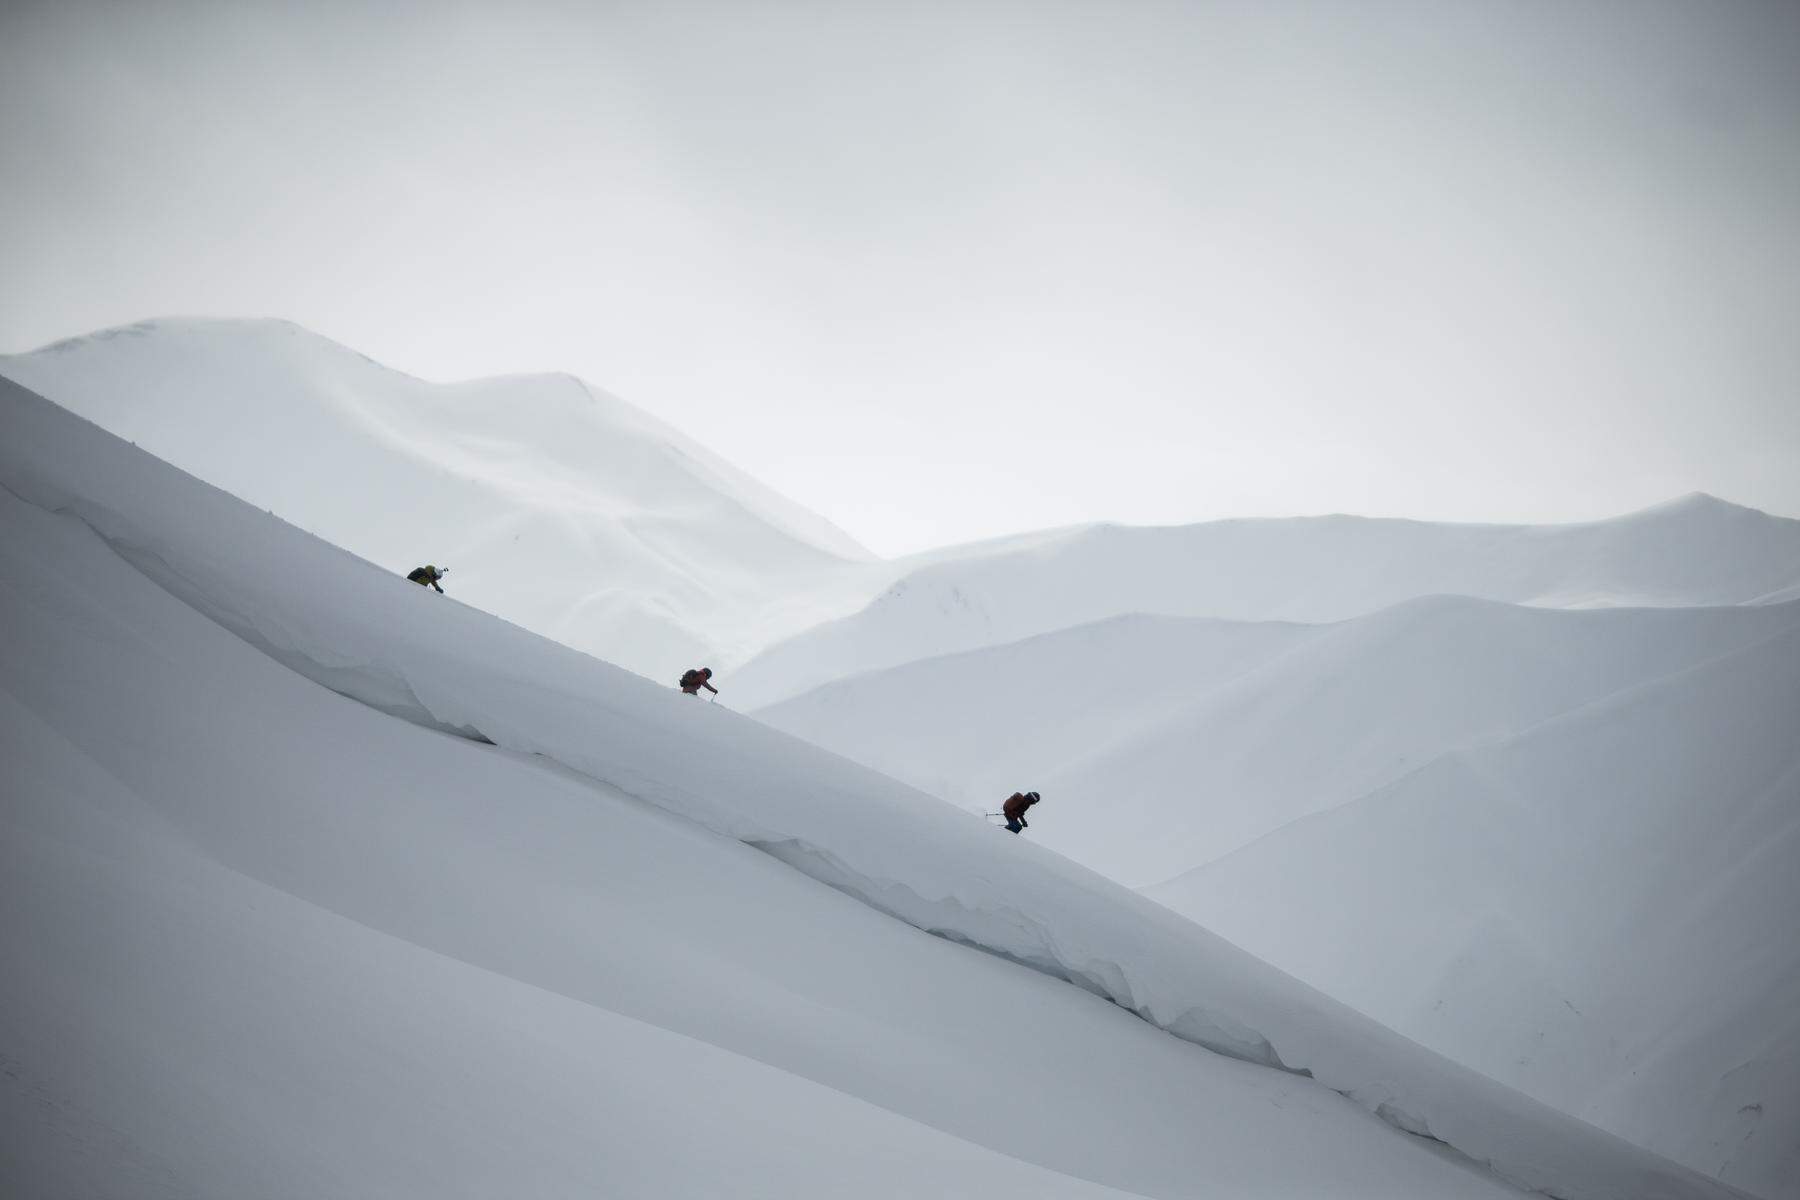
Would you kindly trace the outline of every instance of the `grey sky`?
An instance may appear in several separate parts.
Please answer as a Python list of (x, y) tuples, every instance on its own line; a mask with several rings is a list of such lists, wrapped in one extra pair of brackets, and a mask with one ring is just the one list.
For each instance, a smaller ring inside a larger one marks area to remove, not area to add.
[(0, 10), (0, 346), (15, 351), (98, 326), (169, 314), (284, 316), (427, 378), (569, 369), (663, 417), (883, 552), (1091, 518), (1151, 522), (1334, 510), (1453, 519), (1583, 519), (1702, 489), (1790, 515), (1800, 510), (1800, 6), (1787, 3), (1048, 4), (17, 4)]

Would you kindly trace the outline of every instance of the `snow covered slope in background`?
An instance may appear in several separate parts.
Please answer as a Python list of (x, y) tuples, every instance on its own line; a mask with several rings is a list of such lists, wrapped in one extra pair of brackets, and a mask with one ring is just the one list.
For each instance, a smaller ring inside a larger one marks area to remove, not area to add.
[(759, 719), (958, 802), (991, 810), (1015, 787), (1043, 791), (1030, 836), (1115, 879), (1141, 885), (1191, 872), (1147, 893), (1425, 1044), (1612, 1131), (1771, 1195), (1800, 1172), (1800, 946), (1791, 924), (1800, 907), (1800, 659), (1800, 604), (1684, 609), (1541, 610), (1458, 597), (1428, 597), (1338, 624), (1312, 626), (1130, 617), (852, 677), (758, 712)]
[[(411, 378), (283, 321), (156, 321), (62, 342), (30, 354), (0, 358), (3, 374), (233, 494), (401, 574), (427, 561), (453, 567), (446, 586), (465, 599), (516, 623), (659, 679), (675, 677), (688, 666), (741, 654), (863, 600), (879, 584), (848, 568), (870, 558), (850, 538), (637, 409), (568, 375), (511, 377), (442, 386)], [(853, 591), (832, 607), (839, 584)]]
[(1721, 605), (1753, 602), (1800, 583), (1800, 523), (1698, 495), (1596, 524), (1545, 527), (1454, 525), (1340, 516), (1275, 520), (1235, 520), (1172, 528), (1096, 526), (1000, 542), (910, 571), (861, 611), (806, 631), (761, 653), (734, 675), (734, 693), (745, 703), (761, 707), (846, 676), (935, 656), (998, 644), (1129, 613), (1266, 621), (1327, 622), (1362, 615), (1420, 595), (1453, 594), (1547, 607)]
[[(1063, 765), (1123, 740), (1248, 671), (1317, 636), (1320, 626), (1130, 615), (984, 649), (931, 658), (826, 684), (797, 697), (754, 711), (757, 719), (967, 808), (991, 810), (1009, 793), (1052, 777)], [(1058, 816), (1084, 802), (1058, 795)]]
[[(1800, 605), (1571, 611), (1520, 607), (1458, 597), (1429, 597), (1328, 626), (1131, 617), (852, 677), (757, 712), (759, 719), (967, 807), (991, 810), (1013, 789), (1039, 789), (1047, 800), (1033, 828), (1036, 839), (1113, 878), (1135, 886), (1158, 882), (1230, 852), (1300, 817), (1356, 799), (1446, 752), (1516, 733), (1595, 700), (1749, 645), (1800, 624)], [(1709, 747), (1697, 728), (1684, 745), (1703, 760)]]
[(1527, 1186), (1565, 1197), (1727, 1196), (1728, 1190), (1435, 1057), (1128, 890), (879, 775), (414, 587), (213, 490), (9, 384), (0, 384), (5, 686), (9, 774), (1, 992), (7, 1172), (26, 1189), (125, 1195), (506, 1194), (952, 1194), (1468, 1196), (1497, 1195), (1494, 1177), (1414, 1134), (1427, 1135)]
[(1759, 642), (1617, 695), (1499, 743), (1448, 755), (1358, 801), (1297, 823), (1148, 893), (1367, 1013), (1476, 1068), (1637, 1141), (1766, 1196), (1800, 1197), (1800, 854), (1800, 629), (1790, 625)]

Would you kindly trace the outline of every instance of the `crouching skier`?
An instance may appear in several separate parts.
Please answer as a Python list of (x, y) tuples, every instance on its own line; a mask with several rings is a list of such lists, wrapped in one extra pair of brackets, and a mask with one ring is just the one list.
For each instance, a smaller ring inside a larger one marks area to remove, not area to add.
[(1005, 817), (1007, 830), (1015, 834), (1029, 827), (1024, 815), (1028, 809), (1040, 801), (1039, 793), (1033, 791), (1024, 793), (1015, 792), (1003, 804), (1001, 815)]
[(699, 689), (704, 688), (716, 696), (719, 690), (709, 683), (712, 673), (711, 669), (706, 667), (690, 669), (684, 673), (680, 680), (680, 689), (684, 694), (697, 696)]
[(439, 585), (439, 580), (448, 573), (449, 567), (440, 568), (433, 565), (427, 564), (411, 571), (407, 576), (408, 580), (423, 586), (430, 586), (442, 594), (444, 590)]

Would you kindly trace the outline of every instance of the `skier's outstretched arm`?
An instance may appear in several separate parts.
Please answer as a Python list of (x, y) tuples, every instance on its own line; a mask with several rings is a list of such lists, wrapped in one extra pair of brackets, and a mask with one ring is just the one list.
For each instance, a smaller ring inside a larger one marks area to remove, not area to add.
[(702, 683), (704, 687), (715, 695), (719, 694), (718, 689), (709, 683)]

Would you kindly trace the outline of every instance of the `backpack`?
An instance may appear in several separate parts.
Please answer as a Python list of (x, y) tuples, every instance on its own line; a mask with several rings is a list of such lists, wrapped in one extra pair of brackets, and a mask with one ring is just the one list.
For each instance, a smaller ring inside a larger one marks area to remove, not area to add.
[(679, 686), (684, 690), (695, 690), (705, 679), (697, 669), (688, 669), (681, 678)]

